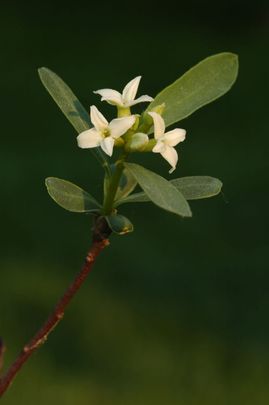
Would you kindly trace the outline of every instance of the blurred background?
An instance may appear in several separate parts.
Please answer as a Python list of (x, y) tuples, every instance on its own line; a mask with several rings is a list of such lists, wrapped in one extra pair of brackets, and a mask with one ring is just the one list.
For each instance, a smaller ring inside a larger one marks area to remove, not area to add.
[[(208, 0), (158, 4), (137, 2), (43, 2), (1, 1), (0, 31), (1, 55), (1, 117), (0, 180), (1, 186), (0, 333), (6, 344), (5, 367), (10, 364), (18, 352), (41, 324), (81, 265), (90, 243), (91, 222), (89, 217), (69, 213), (61, 209), (48, 197), (44, 185), (44, 177), (53, 176), (73, 181), (97, 196), (101, 194), (101, 171), (89, 152), (76, 147), (76, 133), (42, 86), (37, 75), (37, 67), (46, 66), (58, 73), (70, 86), (87, 109), (94, 102), (109, 117), (115, 112), (111, 106), (102, 105), (92, 90), (107, 87), (119, 90), (136, 75), (143, 75), (139, 93), (153, 96), (199, 61), (214, 53), (229, 51), (240, 54), (240, 73), (237, 83), (226, 96), (198, 111), (179, 125), (187, 130), (187, 139), (180, 147), (180, 163), (173, 177), (189, 175), (209, 175), (220, 178), (224, 182), (223, 195), (216, 198), (191, 203), (194, 218), (181, 220), (149, 204), (123, 206), (122, 211), (135, 225), (135, 233), (122, 237), (112, 237), (110, 246), (99, 259), (93, 272), (67, 312), (64, 320), (50, 337), (48, 343), (31, 358), (1, 403), (8, 405), (42, 404), (147, 405), (155, 404), (218, 405), (264, 405), (269, 403), (269, 363), (268, 184), (268, 45), (269, 7), (266, 1), (249, 2), (237, 1), (215, 2)], [(138, 157), (145, 166), (168, 177), (168, 164), (157, 155)]]

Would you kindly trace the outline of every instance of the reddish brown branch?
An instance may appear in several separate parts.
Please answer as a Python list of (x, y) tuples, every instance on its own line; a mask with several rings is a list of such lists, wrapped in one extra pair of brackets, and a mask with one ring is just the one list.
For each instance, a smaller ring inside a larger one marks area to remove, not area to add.
[[(87, 276), (90, 272), (97, 257), (101, 252), (109, 243), (108, 239), (104, 239), (97, 237), (95, 237), (92, 245), (86, 258), (85, 263), (81, 271), (75, 278), (59, 301), (51, 314), (47, 320), (32, 339), (26, 344), (17, 358), (7, 371), (5, 375), (0, 379), (0, 398), (4, 393), (12, 382), (18, 372), (31, 355), (35, 351), (44, 343), (49, 335), (57, 325), (64, 315), (64, 313), (68, 305), (85, 280)], [(1, 359), (4, 356), (0, 356)]]

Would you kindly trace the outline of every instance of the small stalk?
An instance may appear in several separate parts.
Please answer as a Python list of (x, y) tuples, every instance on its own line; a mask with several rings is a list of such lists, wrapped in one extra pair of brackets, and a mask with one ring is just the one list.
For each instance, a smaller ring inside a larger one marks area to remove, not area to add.
[(118, 107), (118, 118), (127, 117), (125, 116), (130, 116), (131, 114), (130, 108), (128, 107), (124, 108), (126, 107)]

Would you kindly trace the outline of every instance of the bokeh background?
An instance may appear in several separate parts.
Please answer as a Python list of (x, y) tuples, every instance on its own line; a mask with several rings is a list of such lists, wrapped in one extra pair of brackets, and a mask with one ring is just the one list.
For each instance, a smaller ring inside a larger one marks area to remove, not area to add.
[[(1, 90), (0, 207), (1, 228), (0, 259), (0, 333), (7, 345), (5, 366), (9, 365), (23, 345), (37, 329), (82, 263), (90, 242), (90, 218), (65, 212), (49, 199), (44, 186), (44, 177), (55, 176), (73, 181), (98, 196), (102, 191), (100, 170), (90, 153), (77, 148), (75, 132), (39, 82), (36, 68), (46, 66), (55, 71), (67, 82), (87, 108), (94, 103), (100, 106), (99, 99), (91, 90), (106, 87), (120, 89), (133, 77), (142, 73), (140, 94), (154, 95), (202, 59), (212, 54), (229, 50), (240, 56), (240, 75), (232, 91), (216, 102), (203, 108), (181, 123), (187, 130), (187, 139), (180, 147), (180, 163), (174, 177), (189, 175), (210, 175), (220, 178), (224, 182), (223, 195), (216, 198), (192, 203), (193, 220), (181, 220), (149, 204), (131, 205), (121, 208), (135, 225), (135, 233), (124, 237), (112, 237), (111, 245), (99, 259), (94, 271), (67, 312), (64, 320), (51, 336), (48, 343), (28, 362), (2, 401), (3, 405), (45, 404), (144, 405), (174, 404), (195, 405), (264, 405), (269, 403), (269, 370), (268, 179), (268, 73), (269, 69), (268, 46), (269, 7), (267, 1), (186, 2), (169, 3), (111, 2), (22, 2), (18, 1), (1, 1), (0, 31), (1, 55), (0, 86)], [(139, 158), (148, 167), (168, 177), (166, 162), (153, 155)], [(103, 105), (103, 111), (112, 117), (113, 108)]]

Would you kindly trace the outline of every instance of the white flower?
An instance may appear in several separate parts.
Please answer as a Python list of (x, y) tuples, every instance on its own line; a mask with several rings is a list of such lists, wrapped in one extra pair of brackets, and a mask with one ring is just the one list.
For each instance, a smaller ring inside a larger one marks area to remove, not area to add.
[(122, 94), (115, 90), (109, 89), (102, 89), (93, 92), (102, 96), (101, 101), (106, 101), (110, 104), (115, 105), (121, 108), (128, 108), (136, 104), (143, 102), (149, 102), (154, 101), (152, 97), (145, 95), (141, 96), (135, 100), (140, 80), (142, 79), (140, 75), (129, 82), (124, 88)]
[(81, 148), (91, 148), (100, 146), (105, 153), (110, 156), (112, 155), (115, 140), (127, 132), (135, 122), (136, 117), (133, 115), (126, 117), (114, 119), (109, 123), (101, 113), (95, 106), (91, 106), (90, 113), (91, 121), (94, 127), (79, 134), (77, 138), (78, 146)]
[(166, 133), (165, 132), (165, 124), (163, 119), (158, 113), (154, 112), (147, 113), (153, 118), (154, 126), (154, 136), (157, 142), (155, 146), (153, 147), (152, 151), (155, 153), (160, 153), (168, 162), (172, 167), (169, 172), (170, 174), (175, 170), (178, 159), (178, 154), (174, 147), (185, 139), (186, 131), (182, 129), (177, 128)]

